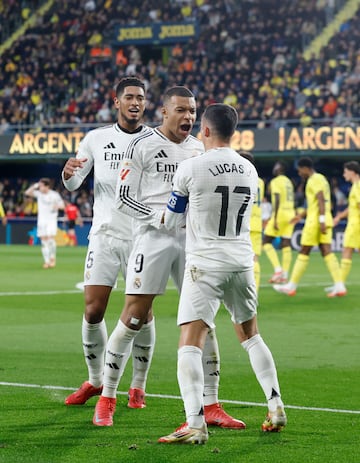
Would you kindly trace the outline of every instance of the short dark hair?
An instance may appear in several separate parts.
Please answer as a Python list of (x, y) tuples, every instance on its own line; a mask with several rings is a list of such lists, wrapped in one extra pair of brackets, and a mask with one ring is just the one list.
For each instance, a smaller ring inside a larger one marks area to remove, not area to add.
[(51, 182), (50, 178), (44, 177), (42, 178), (40, 178), (39, 182), (43, 183), (44, 185), (49, 187), (51, 186)]
[(173, 96), (177, 96), (191, 98), (195, 98), (194, 94), (186, 87), (184, 86), (174, 86), (172, 87), (167, 89), (164, 94), (163, 97), (163, 102), (166, 103)]
[(231, 106), (226, 104), (218, 103), (207, 106), (203, 114), (203, 118), (205, 118), (210, 124), (217, 135), (224, 139), (230, 139), (235, 131), (238, 122), (238, 118), (237, 111)]
[(359, 162), (355, 161), (349, 161), (344, 164), (344, 168), (345, 168), (356, 173), (356, 174), (360, 175), (360, 166)]
[(144, 91), (145, 94), (145, 86), (143, 82), (138, 78), (135, 76), (126, 76), (121, 79), (116, 86), (115, 91), (115, 93), (117, 97), (122, 95), (126, 87), (132, 86), (141, 87)]
[(302, 167), (313, 168), (314, 164), (312, 159), (309, 157), (303, 157), (299, 159), (297, 163), (297, 167)]

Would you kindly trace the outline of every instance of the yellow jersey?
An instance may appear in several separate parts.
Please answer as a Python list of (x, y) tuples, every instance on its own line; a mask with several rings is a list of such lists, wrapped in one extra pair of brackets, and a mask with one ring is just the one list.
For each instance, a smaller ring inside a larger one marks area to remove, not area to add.
[(316, 172), (308, 178), (305, 189), (305, 194), (307, 205), (307, 215), (306, 219), (316, 220), (317, 222), (320, 214), (319, 209), (318, 201), (316, 196), (319, 192), (323, 192), (324, 199), (325, 203), (325, 223), (327, 227), (332, 227), (333, 221), (331, 211), (331, 199), (330, 186), (325, 176)]
[(5, 212), (2, 204), (0, 200), (0, 218), (6, 217), (5, 216)]
[(271, 200), (273, 211), (275, 210), (275, 194), (279, 194), (279, 212), (284, 212), (288, 213), (290, 212), (295, 216), (294, 199), (294, 187), (292, 182), (287, 176), (283, 175), (279, 175), (271, 180), (270, 185)]
[(360, 222), (360, 211), (359, 207), (360, 201), (360, 180), (354, 183), (353, 183), (351, 188), (348, 200), (348, 218), (347, 222), (354, 224), (352, 223), (359, 224)]
[(263, 200), (264, 196), (265, 186), (263, 179), (258, 178), (258, 183), (257, 194), (253, 206), (251, 214), (250, 223), (250, 228), (251, 232), (262, 232), (262, 213), (261, 204)]

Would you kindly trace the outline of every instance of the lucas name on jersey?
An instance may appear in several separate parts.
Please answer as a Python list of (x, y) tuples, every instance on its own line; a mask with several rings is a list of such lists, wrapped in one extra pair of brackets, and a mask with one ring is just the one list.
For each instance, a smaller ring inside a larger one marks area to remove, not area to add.
[(232, 163), (231, 164), (227, 163), (220, 163), (222, 164), (217, 164), (208, 169), (213, 176), (217, 176), (222, 174), (231, 173), (237, 173), (244, 174), (245, 170), (244, 166), (242, 164), (238, 164)]

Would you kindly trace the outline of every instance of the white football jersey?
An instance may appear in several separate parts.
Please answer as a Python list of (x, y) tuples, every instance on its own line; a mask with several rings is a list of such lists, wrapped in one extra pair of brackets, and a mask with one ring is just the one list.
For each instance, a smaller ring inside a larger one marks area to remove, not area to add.
[(140, 139), (152, 132), (149, 127), (143, 126), (134, 133), (127, 132), (121, 129), (119, 125), (117, 123), (95, 129), (86, 134), (86, 135), (80, 143), (76, 158), (81, 159), (86, 158), (87, 160), (83, 167), (77, 170), (74, 176), (67, 180), (63, 180), (64, 185), (68, 190), (73, 191), (79, 188), (93, 167), (94, 169), (94, 195), (93, 218), (90, 234), (94, 234), (100, 231), (106, 234), (127, 240), (132, 239), (132, 219), (127, 215), (122, 213), (114, 207), (115, 190), (120, 166), (129, 145), (136, 139)]
[(137, 139), (129, 147), (123, 161), (116, 190), (116, 204), (119, 209), (133, 218), (137, 219), (134, 223), (134, 229), (136, 233), (145, 230), (149, 227), (162, 228), (161, 222), (172, 187), (173, 178), (179, 164), (183, 161), (198, 155), (204, 152), (204, 147), (202, 142), (191, 135), (179, 144), (172, 142), (156, 128), (151, 133)]
[(34, 196), (37, 200), (38, 206), (38, 214), (37, 219), (38, 225), (45, 225), (52, 222), (57, 224), (58, 210), (59, 208), (62, 209), (64, 208), (64, 202), (58, 192), (50, 189), (47, 193), (43, 193), (38, 190), (34, 190)]
[[(225, 147), (210, 150), (196, 158), (185, 161), (180, 165), (174, 177), (173, 191), (181, 197), (188, 197), (189, 201), (186, 219), (186, 242), (187, 264), (195, 265), (201, 268), (209, 270), (240, 271), (253, 267), (253, 252), (250, 237), (250, 220), (252, 205), (257, 194), (258, 176), (256, 169), (249, 161), (242, 157), (234, 150)], [(165, 221), (167, 228), (176, 223), (179, 213), (168, 208), (166, 214)]]

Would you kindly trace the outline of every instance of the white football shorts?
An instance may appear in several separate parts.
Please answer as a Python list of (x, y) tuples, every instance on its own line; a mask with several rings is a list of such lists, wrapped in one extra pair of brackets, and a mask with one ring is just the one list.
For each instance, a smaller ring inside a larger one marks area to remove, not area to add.
[(126, 283), (126, 294), (163, 294), (165, 291), (170, 275), (180, 292), (182, 283), (185, 265), (185, 230), (180, 230), (176, 232), (156, 229), (151, 229), (135, 237), (132, 251), (129, 258)]
[(128, 260), (132, 245), (132, 240), (119, 239), (112, 236), (98, 233), (90, 236), (84, 268), (84, 285), (98, 285), (116, 287), (118, 276), (120, 272), (125, 280)]
[(222, 301), (230, 314), (233, 323), (240, 324), (253, 318), (257, 312), (257, 296), (253, 270), (249, 270), (241, 272), (225, 272), (201, 270), (192, 265), (186, 267), (185, 271), (183, 284), (180, 297), (177, 322), (178, 325), (198, 320), (202, 320), (211, 328), (215, 328), (215, 318)]
[(55, 217), (55, 220), (50, 219), (50, 220), (43, 221), (45, 220), (39, 221), (37, 223), (37, 236), (41, 238), (42, 237), (55, 237), (57, 233), (58, 223), (57, 225), (57, 220)]

